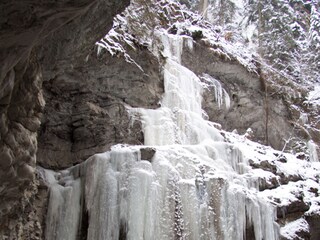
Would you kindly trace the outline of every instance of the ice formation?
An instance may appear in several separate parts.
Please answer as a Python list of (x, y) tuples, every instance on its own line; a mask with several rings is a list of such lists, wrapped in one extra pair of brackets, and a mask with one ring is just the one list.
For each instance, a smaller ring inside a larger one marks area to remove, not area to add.
[[(258, 196), (257, 179), (250, 173), (247, 161), (238, 147), (226, 141), (214, 124), (204, 119), (201, 105), (203, 84), (195, 74), (180, 64), (183, 44), (190, 46), (190, 38), (158, 32), (163, 44), (163, 55), (166, 59), (164, 70), (165, 91), (160, 108), (155, 110), (143, 109), (128, 109), (134, 117), (139, 115), (143, 124), (145, 144), (155, 148), (156, 152), (152, 159), (142, 159), (140, 149), (147, 146), (114, 146), (110, 152), (95, 155), (83, 163), (58, 173), (46, 171), (47, 178), (51, 181), (50, 199), (46, 233), (46, 239), (72, 240), (83, 234), (90, 240), (115, 240), (119, 239), (140, 240), (167, 240), (174, 239), (197, 240), (216, 240), (245, 239), (247, 229), (251, 229), (257, 240), (267, 239), (271, 240), (279, 238), (279, 228), (275, 221), (275, 209), (265, 198)], [(223, 93), (221, 86), (217, 84), (217, 99), (222, 97)], [(221, 99), (216, 102), (222, 104)]]
[(317, 152), (317, 148), (318, 148), (316, 144), (311, 140), (309, 142), (308, 140), (307, 146), (309, 150), (310, 160), (310, 161), (314, 162), (318, 162), (319, 160)]
[(230, 108), (230, 98), (227, 92), (222, 86), (220, 82), (216, 79), (207, 74), (203, 74), (202, 78), (208, 86), (213, 86), (214, 88), (215, 100), (217, 103), (219, 108), (221, 108), (223, 105), (226, 109)]

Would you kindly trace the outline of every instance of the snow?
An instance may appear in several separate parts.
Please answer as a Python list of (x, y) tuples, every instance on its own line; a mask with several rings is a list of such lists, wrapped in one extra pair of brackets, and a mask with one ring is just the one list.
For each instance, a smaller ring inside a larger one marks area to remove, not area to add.
[(285, 237), (287, 239), (302, 239), (295, 233), (298, 231), (308, 232), (309, 230), (307, 221), (304, 219), (299, 219), (292, 222), (288, 223), (285, 227), (281, 229), (281, 235)]
[(245, 5), (245, 2), (242, 0), (231, 0), (231, 2), (233, 2), (236, 6), (238, 8), (243, 9)]
[[(258, 193), (259, 196), (267, 201), (272, 201), (274, 205), (281, 207), (282, 206), (287, 206), (291, 203), (299, 200), (299, 198), (303, 197), (304, 202), (310, 206), (309, 210), (304, 215), (320, 214), (319, 195), (320, 191), (319, 191), (320, 161), (311, 161), (309, 162), (298, 159), (293, 155), (274, 150), (270, 148), (251, 141), (244, 136), (240, 136), (236, 134), (225, 132), (227, 139), (241, 150), (244, 158), (250, 159), (256, 163), (260, 163), (262, 160), (267, 161), (276, 167), (276, 172), (288, 177), (295, 176), (302, 180), (295, 182), (289, 182), (288, 184), (282, 185), (274, 189), (268, 190), (268, 189)], [(290, 222), (281, 228), (281, 235), (293, 237), (287, 239), (294, 239), (295, 232), (302, 228), (307, 229), (309, 225), (302, 218), (291, 224)], [(279, 177), (268, 171), (260, 169), (254, 169), (249, 172), (250, 178), (261, 178), (267, 181), (273, 178), (279, 179)], [(278, 161), (279, 157), (285, 157), (286, 161), (284, 162)], [(299, 228), (294, 227), (296, 223), (299, 223)]]
[(252, 48), (256, 48), (256, 46), (257, 45), (253, 44), (255, 36), (256, 34), (257, 36), (257, 26), (254, 24), (250, 24), (244, 29), (242, 34), (245, 39), (249, 39), (248, 40), (250, 44), (249, 47)]
[[(122, 53), (124, 57), (127, 62), (136, 65), (143, 73), (143, 70), (141, 66), (135, 62), (127, 52), (126, 48), (128, 45), (131, 49), (136, 50), (134, 43), (134, 38), (133, 36), (129, 34), (124, 32), (123, 27), (127, 25), (127, 20), (121, 16), (117, 15), (114, 21), (114, 26), (105, 37), (96, 43), (97, 47), (97, 55), (101, 54), (102, 49), (106, 50), (111, 56), (116, 56)], [(117, 29), (118, 31), (114, 30)]]

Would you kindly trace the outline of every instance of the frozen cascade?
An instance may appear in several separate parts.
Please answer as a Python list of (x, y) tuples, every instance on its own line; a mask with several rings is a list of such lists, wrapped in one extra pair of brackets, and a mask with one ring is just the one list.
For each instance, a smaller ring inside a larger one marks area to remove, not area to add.
[(212, 139), (218, 141), (223, 141), (223, 137), (220, 135), (218, 130), (213, 127), (211, 122), (205, 120), (201, 117), (204, 113), (201, 107), (203, 84), (199, 78), (191, 71), (180, 64), (183, 45), (185, 43), (187, 48), (192, 48), (192, 39), (179, 36), (162, 33), (160, 37), (164, 46), (163, 56), (167, 58), (164, 68), (164, 82), (165, 92), (161, 104), (161, 108), (155, 110), (145, 109), (131, 109), (132, 114), (138, 112), (142, 114), (142, 120), (144, 129), (145, 145), (161, 145), (184, 144), (197, 144), (206, 139)]
[(163, 55), (167, 58), (164, 69), (165, 92), (160, 108), (155, 110), (141, 109), (129, 109), (133, 116), (140, 115), (143, 123), (145, 144), (156, 148), (156, 153), (151, 160), (142, 159), (140, 149), (147, 146), (128, 146), (116, 145), (107, 153), (97, 154), (81, 164), (59, 173), (47, 172), (47, 178), (50, 179), (51, 185), (46, 235), (48, 239), (78, 239), (78, 235), (85, 236), (90, 240), (115, 240), (119, 239), (140, 240), (168, 240), (172, 239), (195, 240), (245, 240), (246, 229), (251, 228), (257, 240), (269, 240), (278, 239), (279, 228), (275, 221), (275, 209), (256, 193), (255, 180), (251, 179), (248, 173), (248, 165), (240, 150), (232, 144), (225, 142), (223, 137), (213, 124), (203, 119), (203, 112), (201, 108), (201, 94), (204, 86), (195, 74), (180, 64), (183, 43), (190, 47), (190, 39), (166, 34), (161, 35), (164, 46)]

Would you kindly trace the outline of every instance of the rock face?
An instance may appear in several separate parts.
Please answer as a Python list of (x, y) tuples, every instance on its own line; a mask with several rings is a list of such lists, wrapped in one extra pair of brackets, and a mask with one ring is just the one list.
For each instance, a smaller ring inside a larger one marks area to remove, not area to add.
[[(7, 232), (0, 235), (12, 239), (37, 239), (30, 236), (23, 236), (23, 230), (15, 228), (12, 222), (10, 229), (5, 230), (9, 220), (14, 221), (14, 214), (11, 210), (19, 203), (17, 210), (20, 214), (20, 222), (22, 221), (24, 208), (23, 202), (28, 200), (36, 191), (34, 179), (35, 175), (37, 144), (37, 132), (40, 125), (41, 114), (44, 103), (42, 92), (43, 69), (46, 63), (41, 58), (44, 54), (45, 48), (38, 47), (45, 43), (53, 51), (64, 50), (60, 52), (55, 52), (55, 56), (63, 55), (65, 61), (68, 62), (68, 57), (76, 50), (83, 55), (87, 55), (97, 39), (101, 38), (111, 27), (113, 16), (124, 9), (129, 1), (96, 0), (92, 1), (81, 0), (83, 1), (61, 1), (53, 3), (52, 1), (30, 1), (26, 2), (20, 1), (1, 1), (0, 6), (1, 11), (0, 18), (0, 59), (1, 63), (0, 70), (0, 131), (1, 135), (0, 142), (0, 205), (1, 232)], [(77, 47), (73, 49), (63, 49), (64, 43), (71, 39)], [(64, 29), (68, 32), (67, 36), (56, 33), (57, 29)], [(9, 213), (13, 213), (10, 218), (5, 217)], [(10, 236), (6, 233), (10, 232)]]
[(1, 98), (1, 132), (0, 157), (1, 175), (0, 179), (1, 183), (1, 206), (0, 217), (5, 214), (17, 203), (16, 201), (21, 195), (25, 189), (29, 187), (30, 183), (33, 179), (34, 175), (35, 162), (36, 162), (35, 156), (37, 149), (36, 131), (40, 125), (39, 119), (43, 102), (41, 91), (41, 75), (39, 71), (39, 66), (33, 56), (30, 56), (29, 60), (19, 64), (9, 71), (10, 77), (5, 79), (8, 84), (12, 84), (12, 89), (8, 91), (8, 95)]
[(155, 108), (163, 91), (162, 80), (159, 63), (152, 54), (144, 49), (131, 54), (144, 71), (129, 63), (123, 58), (112, 57), (107, 53), (97, 57), (95, 52), (90, 55), (87, 61), (84, 59), (72, 58), (70, 62), (64, 64), (64, 59), (55, 61), (55, 65), (45, 64), (52, 67), (45, 70), (43, 87), (46, 104), (39, 134), (39, 148), (37, 158), (39, 164), (47, 168), (64, 168), (69, 167), (84, 160), (95, 153), (107, 151), (113, 144), (122, 143), (138, 145), (143, 143), (143, 137), (139, 122), (134, 122), (128, 114), (126, 107), (138, 107)]
[(223, 56), (218, 55), (201, 41), (194, 45), (193, 51), (186, 48), (184, 48), (182, 59), (183, 64), (194, 72), (199, 76), (207, 74), (213, 77), (219, 81), (230, 97), (230, 107), (226, 108), (224, 105), (220, 106), (215, 102), (215, 88), (208, 89), (204, 94), (203, 103), (203, 108), (208, 115), (210, 121), (217, 122), (221, 124), (223, 128), (229, 131), (236, 129), (240, 134), (244, 134), (248, 128), (252, 128), (253, 134), (252, 139), (268, 144), (277, 149), (282, 149), (284, 145), (284, 139), (288, 139), (292, 130), (292, 125), (286, 120), (290, 118), (290, 112), (280, 96), (274, 95), (266, 97), (266, 85), (257, 73), (251, 73), (237, 61), (228, 59), (224, 60)]
[(309, 223), (311, 235), (311, 240), (315, 240), (320, 238), (320, 230), (319, 223), (320, 219), (319, 215), (318, 215), (314, 214), (316, 215), (311, 215), (306, 217), (307, 222)]

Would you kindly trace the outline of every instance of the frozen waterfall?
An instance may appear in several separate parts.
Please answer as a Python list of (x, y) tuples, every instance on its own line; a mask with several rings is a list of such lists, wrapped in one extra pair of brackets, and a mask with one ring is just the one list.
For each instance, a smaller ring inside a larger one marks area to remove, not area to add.
[[(108, 152), (96, 155), (81, 164), (60, 172), (45, 171), (47, 180), (51, 183), (46, 232), (46, 240), (74, 240), (84, 236), (90, 240), (116, 240), (120, 239), (139, 240), (169, 240), (173, 239), (196, 240), (239, 240), (246, 239), (246, 232), (252, 231), (256, 240), (269, 240), (278, 239), (278, 226), (275, 222), (275, 209), (264, 200), (259, 198), (256, 180), (250, 177), (248, 164), (239, 149), (224, 140), (224, 138), (211, 122), (204, 120), (201, 105), (201, 96), (204, 85), (194, 73), (181, 65), (181, 55), (184, 45), (192, 48), (192, 40), (181, 36), (160, 33), (160, 37), (164, 46), (163, 54), (167, 59), (164, 68), (165, 91), (160, 108), (155, 110), (143, 109), (128, 109), (133, 116), (141, 116), (146, 146), (128, 146), (116, 145)], [(152, 159), (143, 159), (142, 149), (155, 148), (155, 153)]]

